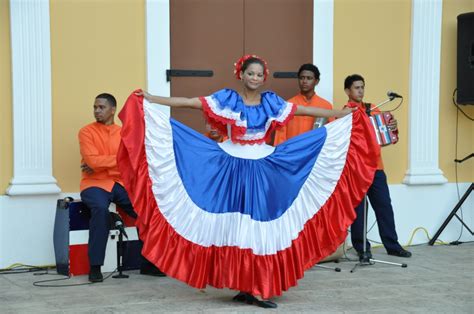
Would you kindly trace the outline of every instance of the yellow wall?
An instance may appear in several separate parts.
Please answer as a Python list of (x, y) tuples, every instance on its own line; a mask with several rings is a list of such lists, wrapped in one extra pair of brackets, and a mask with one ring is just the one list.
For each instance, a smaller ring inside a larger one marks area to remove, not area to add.
[[(453, 91), (456, 87), (457, 49), (457, 16), (463, 13), (474, 12), (474, 1), (470, 0), (457, 0), (455, 1), (443, 1), (442, 44), (441, 57), (442, 61), (441, 65), (440, 114), (440, 167), (451, 182), (456, 181), (455, 163), (453, 161), (456, 157), (455, 147), (456, 139), (456, 120), (457, 110), (453, 103), (452, 98)], [(461, 113), (459, 113), (458, 126), (458, 139), (457, 158), (462, 158), (469, 154), (474, 152), (474, 123), (470, 121)], [(474, 181), (474, 158), (470, 160), (458, 165), (458, 181), (463, 182)], [(460, 106), (470, 117), (474, 117), (474, 105), (468, 105), (466, 106)]]
[(0, 195), (5, 193), (5, 191), (13, 174), (13, 167), (12, 124), (12, 94), (11, 71), (11, 55), (10, 32), (9, 3), (7, 0), (0, 0)]
[[(398, 121), (400, 133), (399, 144), (383, 147), (383, 159), (390, 183), (401, 183), (408, 166), (407, 152), (408, 148), (407, 129), (408, 124), (407, 115), (410, 102), (408, 95), (409, 87), (409, 71), (411, 19), (411, 0), (386, 1), (374, 0), (335, 0), (334, 11), (334, 100), (335, 106), (340, 106), (348, 100), (344, 90), (344, 80), (348, 75), (356, 73), (365, 77), (366, 87), (365, 101), (374, 103), (378, 103), (386, 99), (387, 90), (393, 90), (404, 96), (404, 103), (394, 114)], [(395, 101), (381, 108), (387, 110), (394, 108), (397, 102)]]
[(80, 171), (79, 167), (80, 161), (77, 134), (80, 128), (94, 120), (92, 108), (95, 96), (103, 92), (109, 92), (117, 98), (119, 111), (130, 92), (145, 85), (146, 79), (145, 58), (145, 1), (122, 0), (83, 1), (79, 0), (51, 0), (52, 81), (53, 117), (53, 173), (63, 192), (75, 192), (79, 191)]
[[(145, 86), (145, 1), (121, 0), (86, 1), (78, 0), (51, 0), (51, 18), (53, 109), (53, 173), (64, 192), (78, 192), (80, 178), (77, 133), (81, 126), (93, 121), (92, 107), (94, 96), (105, 91), (116, 95), (120, 108), (130, 91), (138, 87)], [(409, 99), (409, 75), (411, 0), (380, 1), (376, 0), (335, 0), (334, 53), (334, 102), (338, 107), (347, 101), (343, 89), (343, 80), (348, 74), (359, 73), (365, 76), (367, 85), (366, 100), (376, 103), (384, 99), (386, 91), (390, 89), (405, 95), (405, 101), (401, 108), (395, 112), (400, 128), (400, 140), (398, 144), (383, 149), (384, 159), (390, 183), (401, 183), (408, 165), (407, 134)], [(456, 84), (456, 15), (474, 10), (474, 3), (470, 0), (443, 1), (442, 63), (441, 69), (440, 114), (440, 167), (451, 182), (455, 181), (454, 154), (456, 111), (450, 99)], [(0, 194), (4, 193), (13, 174), (12, 154), (11, 58), (10, 54), (9, 1), (0, 0), (0, 135)], [(462, 157), (474, 151), (474, 125), (463, 116), (459, 115), (459, 128), (458, 157)], [(474, 165), (472, 160), (458, 166), (459, 181), (474, 181)], [(462, 107), (470, 116), (474, 116), (474, 106)], [(390, 109), (393, 103), (384, 108)]]

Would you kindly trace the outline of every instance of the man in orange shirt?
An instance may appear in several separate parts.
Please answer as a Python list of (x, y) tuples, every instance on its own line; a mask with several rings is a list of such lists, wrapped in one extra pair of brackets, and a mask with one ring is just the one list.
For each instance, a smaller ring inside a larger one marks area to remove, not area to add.
[(203, 135), (212, 140), (218, 143), (222, 143), (224, 141), (228, 139), (228, 137), (226, 136), (221, 135), (218, 131), (214, 129), (208, 124), (206, 124), (206, 131)]
[[(383, 244), (388, 254), (400, 257), (409, 257), (413, 254), (406, 250), (399, 244), (395, 226), (394, 216), (386, 175), (383, 169), (382, 157), (379, 154), (377, 169), (374, 176), (373, 182), (368, 191), (367, 196), (374, 210), (376, 217), (380, 236)], [(346, 78), (344, 84), (345, 92), (349, 99), (346, 107), (355, 107), (362, 108), (366, 111), (374, 106), (363, 102), (365, 88), (365, 82), (363, 77), (357, 74), (353, 74)], [(370, 249), (370, 243), (366, 240), (366, 253), (363, 252), (364, 212), (364, 201), (356, 208), (357, 217), (351, 227), (351, 239), (354, 248), (357, 252), (361, 261), (366, 261), (372, 257)], [(393, 118), (387, 126), (393, 130), (397, 130), (397, 121)], [(369, 114), (377, 113), (376, 109)]]
[[(108, 208), (112, 201), (127, 214), (133, 218), (137, 217), (121, 180), (116, 160), (116, 156), (121, 140), (120, 133), (121, 127), (113, 123), (116, 109), (116, 101), (113, 95), (104, 93), (97, 96), (94, 103), (94, 114), (96, 122), (87, 125), (80, 130), (78, 136), (80, 145), (82, 178), (80, 184), (81, 198), (91, 213), (89, 228), (88, 252), (90, 265), (89, 282), (100, 282), (104, 280), (100, 269), (104, 262), (106, 246), (110, 227), (110, 216)], [(164, 275), (145, 259), (142, 263), (141, 273), (156, 275)]]
[[(298, 105), (316, 107), (326, 109), (332, 109), (332, 104), (317, 95), (316, 94), (314, 89), (318, 84), (320, 80), (320, 73), (318, 68), (312, 64), (303, 64), (298, 71), (298, 82), (300, 90), (300, 93), (287, 101)], [(315, 118), (308, 116), (295, 116), (286, 126), (275, 132), (274, 145), (277, 145), (295, 136), (313, 129)], [(331, 122), (334, 119), (330, 119)]]

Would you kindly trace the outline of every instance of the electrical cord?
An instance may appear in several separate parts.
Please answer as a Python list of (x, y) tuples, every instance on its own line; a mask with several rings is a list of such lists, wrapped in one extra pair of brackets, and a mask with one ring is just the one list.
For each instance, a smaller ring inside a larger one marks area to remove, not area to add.
[(15, 263), (3, 269), (0, 269), (0, 275), (15, 274), (27, 273), (32, 272), (42, 271), (54, 268), (56, 267), (53, 265), (46, 265), (40, 266), (23, 264), (19, 263)]
[(452, 98), (453, 102), (453, 103), (456, 107), (459, 112), (460, 110), (462, 114), (467, 118), (472, 121), (474, 121), (474, 118), (471, 117), (463, 111), (459, 105), (459, 103), (458, 105), (455, 99), (455, 96), (457, 92), (457, 89), (458, 88), (454, 89)]
[[(64, 278), (60, 278), (44, 280), (37, 281), (33, 282), (33, 286), (40, 287), (50, 287), (48, 288), (57, 287), (71, 287), (89, 285), (94, 284), (96, 283), (90, 282), (81, 283), (73, 284), (63, 284), (59, 285), (43, 284), (45, 283), (62, 281), (71, 279), (73, 277), (69, 276), (65, 276)], [(111, 277), (116, 271), (117, 273), (117, 269), (113, 270), (115, 271), (110, 272), (103, 280), (104, 281)], [(41, 274), (34, 274), (37, 275), (47, 275), (45, 274), (54, 275), (58, 275), (56, 274), (43, 273)]]
[[(401, 246), (405, 248), (407, 247), (414, 246), (427, 245), (431, 238), (426, 228), (422, 227), (418, 227), (413, 230), (409, 240), (406, 245)], [(414, 245), (412, 243), (414, 237), (416, 233), (420, 230), (424, 232), (428, 240), (426, 243), (422, 243)], [(347, 251), (354, 248), (352, 247), (346, 250), (346, 242), (344, 242), (343, 248), (344, 256), (344, 260), (350, 261), (351, 262), (355, 262), (359, 260), (353, 259), (352, 259), (348, 256), (347, 255)], [(378, 248), (383, 247), (383, 244), (380, 242), (367, 238), (367, 239), (371, 244), (371, 248)], [(442, 245), (450, 245), (450, 243), (442, 241), (443, 240), (438, 239), (435, 243), (435, 244)], [(374, 226), (375, 222), (374, 223), (371, 228)], [(375, 244), (377, 245), (372, 245)]]
[(393, 109), (392, 110), (388, 110), (388, 111), (393, 112), (397, 110), (402, 104), (404, 100), (402, 96), (400, 99), (400, 103)]
[[(455, 159), (458, 159), (458, 142), (459, 122), (459, 113), (460, 109), (458, 108), (456, 116), (456, 121), (455, 142)], [(456, 188), (458, 199), (458, 203), (461, 198), (459, 189), (458, 170), (458, 164), (459, 163), (455, 162), (455, 172)], [(453, 242), (459, 243), (463, 233), (463, 226), (461, 223), (460, 229), (460, 233), (457, 240)], [(463, 211), (462, 204), (459, 209), (460, 211), (461, 220), (463, 220)], [(457, 108), (459, 106), (455, 103), (454, 94), (457, 90), (456, 88), (453, 94), (453, 101), (455, 104)]]

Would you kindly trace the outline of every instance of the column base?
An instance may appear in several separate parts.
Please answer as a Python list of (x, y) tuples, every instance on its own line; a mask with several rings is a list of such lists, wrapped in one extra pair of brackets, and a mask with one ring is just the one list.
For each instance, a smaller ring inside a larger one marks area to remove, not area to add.
[(403, 184), (410, 185), (429, 185), (444, 184), (448, 182), (447, 178), (444, 176), (442, 171), (438, 169), (431, 170), (419, 171), (414, 171), (408, 170), (403, 180)]
[(9, 186), (6, 191), (6, 194), (10, 196), (29, 195), (40, 195), (57, 194), (61, 193), (61, 190), (57, 184), (55, 178), (51, 176), (44, 176), (32, 177), (30, 176), (26, 177), (22, 176), (20, 177), (16, 177), (12, 179)]

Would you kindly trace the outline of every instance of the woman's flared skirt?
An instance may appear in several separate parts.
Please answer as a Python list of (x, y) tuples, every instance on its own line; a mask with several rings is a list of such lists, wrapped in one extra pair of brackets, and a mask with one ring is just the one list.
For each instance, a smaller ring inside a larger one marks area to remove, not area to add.
[(203, 288), (209, 285), (219, 288), (228, 288), (243, 291), (266, 298), (279, 295), (293, 286), (304, 276), (304, 271), (335, 251), (347, 236), (347, 230), (355, 218), (354, 208), (359, 204), (370, 185), (376, 168), (376, 157), (379, 152), (370, 123), (360, 110), (318, 129), (297, 136), (276, 147), (247, 146), (241, 149), (229, 143), (219, 144), (163, 114), (158, 106), (144, 102), (142, 98), (132, 94), (119, 116), (123, 123), (121, 145), (117, 159), (122, 178), (138, 216), (137, 226), (144, 244), (142, 254), (168, 275), (197, 288)]

